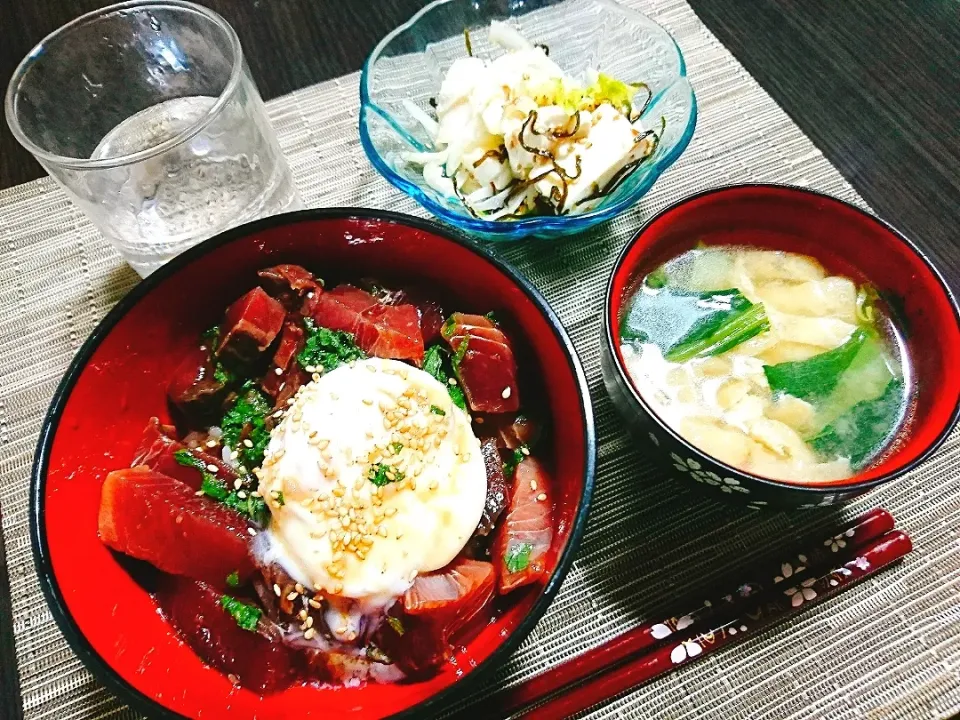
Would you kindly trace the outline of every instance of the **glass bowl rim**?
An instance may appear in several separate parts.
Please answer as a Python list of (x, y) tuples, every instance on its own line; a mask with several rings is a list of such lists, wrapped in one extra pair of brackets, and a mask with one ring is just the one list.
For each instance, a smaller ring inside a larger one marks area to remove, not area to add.
[(611, 0), (591, 0), (611, 12), (637, 18), (657, 29), (672, 45), (678, 64), (678, 72), (669, 85), (654, 96), (650, 103), (651, 107), (672, 88), (685, 85), (690, 98), (690, 110), (682, 134), (670, 151), (650, 165), (642, 181), (629, 193), (616, 202), (600, 205), (585, 213), (561, 216), (536, 216), (506, 222), (476, 218), (453, 211), (437, 202), (419, 187), (398, 173), (386, 163), (375, 147), (367, 127), (366, 116), (369, 111), (382, 116), (389, 115), (370, 99), (369, 80), (373, 66), (379, 59), (385, 47), (402, 33), (415, 25), (426, 14), (443, 5), (462, 0), (432, 0), (409, 19), (392, 30), (375, 46), (362, 66), (359, 84), (360, 98), (360, 109), (358, 121), (361, 144), (369, 161), (382, 176), (395, 187), (407, 194), (437, 217), (460, 228), (490, 235), (514, 236), (554, 229), (569, 229), (572, 225), (584, 228), (612, 218), (636, 203), (687, 148), (696, 128), (698, 113), (696, 97), (687, 75), (685, 58), (675, 38), (661, 25), (645, 14)]

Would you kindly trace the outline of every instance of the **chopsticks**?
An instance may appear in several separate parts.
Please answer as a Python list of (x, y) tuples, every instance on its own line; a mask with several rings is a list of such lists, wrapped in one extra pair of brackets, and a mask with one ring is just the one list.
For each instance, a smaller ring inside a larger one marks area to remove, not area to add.
[[(885, 509), (875, 509), (861, 516), (801, 552), (786, 555), (782, 561), (763, 566), (739, 583), (727, 594), (688, 607), (685, 612), (635, 628), (513, 688), (509, 688), (488, 699), (487, 706), (496, 716), (505, 717), (567, 688), (568, 692), (523, 715), (530, 718), (564, 717), (587, 708), (657, 676), (785, 619), (903, 556), (911, 547), (905, 534), (892, 532), (895, 521)], [(649, 650), (665, 643), (664, 648)]]

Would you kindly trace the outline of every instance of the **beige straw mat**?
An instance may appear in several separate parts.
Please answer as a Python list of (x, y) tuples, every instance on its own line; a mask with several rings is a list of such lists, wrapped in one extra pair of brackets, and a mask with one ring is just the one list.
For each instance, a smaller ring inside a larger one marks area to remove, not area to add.
[[(648, 14), (674, 34), (685, 55), (699, 103), (700, 118), (692, 144), (639, 205), (596, 234), (557, 244), (529, 243), (502, 251), (543, 292), (571, 334), (587, 373), (597, 421), (599, 456), (594, 503), (585, 537), (560, 593), (512, 661), (489, 677), (490, 688), (518, 682), (664, 611), (677, 611), (676, 598), (715, 593), (719, 581), (810, 530), (826, 532), (839, 524), (836, 510), (782, 514), (742, 510), (696, 494), (686, 481), (653, 466), (625, 435), (602, 386), (599, 364), (602, 292), (618, 251), (645, 219), (685, 195), (727, 183), (772, 181), (803, 185), (863, 204), (837, 171), (681, 0), (630, 0), (626, 3)], [(803, 614), (793, 622), (671, 674), (584, 716), (592, 718), (848, 719), (947, 718), (960, 709), (960, 448), (956, 432), (937, 456), (917, 471), (838, 512), (848, 518), (876, 505), (888, 508), (917, 547), (903, 564)], [(66, 720), (138, 717), (91, 678), (57, 630), (39, 589), (28, 537), (28, 481), (40, 424), (55, 388), (75, 351), (100, 319), (138, 280), (52, 181), (44, 179), (0, 192), (0, 318), (0, 501), (11, 584), (16, 652), (26, 718)], [(298, 91), (269, 103), (270, 115), (307, 206), (362, 206), (425, 214), (417, 205), (379, 177), (366, 160), (357, 138), (358, 74), (354, 74)]]

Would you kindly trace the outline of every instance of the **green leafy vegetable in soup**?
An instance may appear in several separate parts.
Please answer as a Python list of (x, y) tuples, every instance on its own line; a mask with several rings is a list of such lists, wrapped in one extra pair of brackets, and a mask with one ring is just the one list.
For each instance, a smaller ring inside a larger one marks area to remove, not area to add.
[(831, 275), (816, 258), (792, 253), (731, 246), (700, 245), (659, 266), (639, 283), (621, 318), (621, 355), (637, 389), (660, 416), (684, 438), (718, 460), (761, 476), (812, 483), (848, 477), (868, 466), (896, 436), (901, 427), (908, 394), (905, 368), (909, 360), (901, 346), (883, 293), (843, 276)]
[(515, 573), (523, 571), (529, 566), (530, 556), (533, 548), (531, 544), (526, 542), (514, 543), (509, 546), (505, 555), (504, 561), (507, 571), (511, 573)]
[(446, 350), (437, 344), (427, 348), (424, 355), (423, 370), (445, 385), (453, 403), (462, 410), (467, 411), (467, 406), (465, 397), (460, 385), (449, 383), (453, 373), (450, 357)]

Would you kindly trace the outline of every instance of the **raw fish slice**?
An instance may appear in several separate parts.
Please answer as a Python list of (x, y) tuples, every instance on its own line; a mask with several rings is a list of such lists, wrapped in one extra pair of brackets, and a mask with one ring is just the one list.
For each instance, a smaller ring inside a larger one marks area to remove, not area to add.
[(412, 677), (430, 674), (451, 655), (450, 638), (474, 618), (493, 597), (496, 574), (491, 563), (459, 558), (442, 570), (417, 578), (414, 585), (391, 611), (390, 617), (379, 626), (373, 641), (403, 672)]
[(176, 440), (174, 429), (169, 426), (161, 425), (155, 416), (149, 422), (130, 466), (144, 465), (159, 473), (183, 482), (195, 490), (199, 490), (203, 479), (203, 472), (196, 467), (181, 464), (176, 459), (176, 452), (186, 450), (205, 466), (213, 465), (218, 468), (216, 476), (231, 486), (237, 477), (233, 469), (220, 458), (202, 450), (188, 448), (185, 443)]
[(356, 335), (359, 328), (363, 312), (378, 305), (376, 298), (364, 290), (348, 285), (341, 285), (317, 297), (312, 310), (312, 316), (317, 325), (325, 328), (347, 332)]
[(286, 311), (281, 303), (267, 294), (262, 288), (256, 287), (235, 302), (227, 309), (217, 351), (218, 357), (229, 357), (243, 363), (249, 362), (255, 359), (271, 345), (281, 330), (286, 316)]
[(265, 392), (275, 399), (286, 381), (285, 376), (292, 363), (296, 362), (295, 358), (303, 347), (304, 332), (298, 323), (288, 320), (284, 325), (277, 348), (274, 354), (272, 365), (268, 369), (262, 380), (261, 385)]
[(249, 523), (236, 512), (204, 496), (197, 496), (193, 488), (184, 483), (143, 466), (110, 472), (102, 487), (98, 524), (100, 538), (108, 546), (117, 551), (148, 562), (163, 571), (208, 582), (217, 587), (224, 587), (228, 576), (235, 571), (241, 583), (249, 579), (254, 569), (248, 555)]
[(357, 345), (368, 354), (375, 357), (412, 360), (418, 365), (422, 363), (424, 352), (424, 346), (419, 313), (413, 305), (406, 304), (393, 306), (379, 305), (363, 312), (356, 336)]
[(283, 642), (281, 629), (267, 618), (261, 616), (254, 631), (242, 629), (221, 604), (222, 595), (209, 585), (182, 578), (169, 578), (155, 595), (162, 614), (177, 630), (182, 639), (207, 663), (219, 671), (236, 677), (240, 685), (256, 692), (267, 693), (286, 688), (297, 678), (296, 654)]
[(472, 327), (491, 328), (496, 328), (496, 324), (489, 317), (482, 315), (462, 313), (453, 313), (450, 317), (445, 325), (444, 332), (444, 336), (448, 338), (453, 335), (453, 328), (468, 328)]
[(425, 299), (419, 299), (414, 302), (420, 317), (420, 327), (424, 345), (428, 345), (434, 342), (439, 338), (444, 321), (444, 315), (442, 307), (434, 301)]
[(301, 266), (290, 264), (283, 264), (261, 270), (258, 274), (266, 291), (272, 296), (281, 302), (288, 311), (295, 311), (300, 308), (306, 296), (310, 293), (322, 293), (322, 285), (318, 283), (314, 275)]
[(481, 519), (476, 530), (476, 535), (487, 536), (492, 532), (498, 519), (506, 506), (507, 498), (507, 483), (504, 475), (503, 464), (498, 447), (497, 438), (487, 438), (481, 444), (481, 452), (483, 456), (487, 475), (487, 492)]
[(439, 571), (418, 576), (411, 587), (403, 596), (403, 606), (406, 613), (413, 616), (427, 615), (436, 621), (441, 621), (448, 636), (452, 635), (480, 611), (494, 597), (495, 571), (489, 562), (466, 559), (457, 559)]
[(542, 580), (547, 576), (546, 559), (553, 539), (552, 512), (552, 495), (550, 478), (538, 461), (528, 456), (518, 464), (510, 491), (508, 507), (495, 536), (493, 555), (498, 574), (498, 590), (503, 594), (522, 586)]
[(193, 426), (205, 425), (215, 420), (221, 405), (228, 393), (226, 385), (221, 379), (217, 379), (214, 366), (211, 360), (209, 351), (199, 346), (191, 350), (175, 370), (168, 385), (167, 392), (168, 399)]
[(481, 337), (506, 345), (508, 344), (507, 338), (503, 332), (497, 328), (465, 326), (458, 326), (454, 334), (449, 338), (452, 345), (456, 344), (464, 337), (470, 336), (475, 337)]
[(471, 336), (461, 340), (452, 346), (457, 357), (461, 355), (458, 351), (463, 343), (468, 343), (466, 348), (455, 367), (455, 371), (466, 396), (470, 409), (475, 412), (494, 413), (514, 412), (519, 409), (520, 401), (517, 379), (517, 367), (511, 348), (507, 345), (484, 338)]

